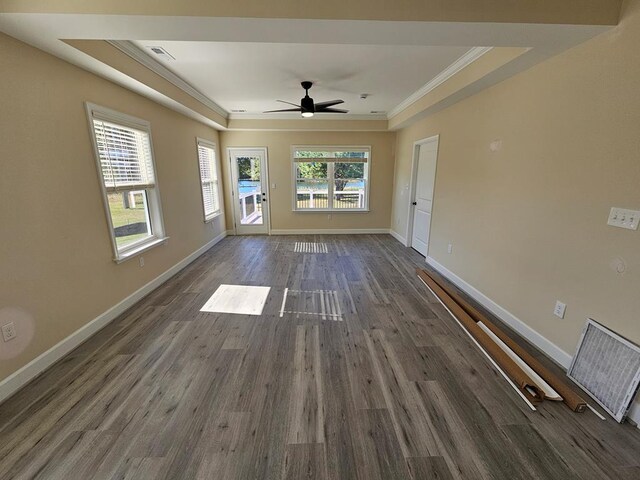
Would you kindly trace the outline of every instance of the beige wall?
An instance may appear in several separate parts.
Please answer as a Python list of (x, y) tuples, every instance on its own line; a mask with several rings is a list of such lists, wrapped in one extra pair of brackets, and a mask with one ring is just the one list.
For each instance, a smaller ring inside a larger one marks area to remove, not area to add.
[[(269, 179), (271, 184), (276, 183), (277, 187), (270, 190), (271, 220), (273, 230), (299, 229), (388, 229), (390, 225), (392, 189), (393, 181), (395, 132), (320, 132), (226, 131), (221, 133), (221, 143), (225, 181), (227, 213), (227, 229), (233, 229), (233, 217), (229, 178), (229, 162), (226, 147), (268, 147)], [(344, 213), (332, 212), (330, 220), (327, 213), (292, 212), (292, 174), (291, 145), (336, 145), (371, 146), (370, 180), (371, 184), (370, 209), (369, 213)]]
[[(223, 217), (204, 225), (199, 184), (195, 139), (196, 135), (217, 142), (219, 137), (216, 131), (111, 83), (13, 39), (0, 34), (0, 230), (0, 318), (8, 307), (22, 308), (34, 319), (35, 335), (23, 352), (12, 358), (3, 358), (23, 336), (6, 344), (0, 341), (0, 381), (189, 255), (224, 230)], [(83, 101), (89, 101), (150, 121), (168, 243), (144, 253), (145, 266), (141, 268), (136, 259), (117, 265), (112, 261), (113, 256)]]
[[(626, 2), (622, 24), (615, 29), (398, 132), (392, 229), (406, 235), (408, 194), (404, 187), (409, 183), (413, 141), (440, 133), (440, 150), (436, 182), (430, 256), (572, 355), (586, 318), (590, 316), (636, 342), (640, 340), (640, 233), (606, 226), (611, 206), (640, 209), (640, 33), (640, 1)], [(565, 320), (561, 320), (551, 314), (557, 298), (568, 304)], [(628, 270), (621, 276), (611, 265), (619, 257), (625, 260)], [(501, 138), (502, 150), (491, 153), (488, 143)], [(453, 254), (447, 254), (447, 243), (453, 242)]]

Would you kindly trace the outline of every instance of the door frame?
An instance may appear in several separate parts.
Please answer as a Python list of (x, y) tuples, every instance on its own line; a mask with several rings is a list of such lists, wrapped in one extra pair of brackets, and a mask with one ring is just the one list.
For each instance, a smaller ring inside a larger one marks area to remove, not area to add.
[(256, 146), (240, 147), (234, 146), (226, 148), (229, 165), (229, 176), (231, 188), (232, 202), (232, 211), (234, 226), (234, 235), (238, 235), (238, 231), (236, 217), (236, 184), (234, 184), (234, 177), (235, 167), (232, 161), (232, 152), (237, 151), (243, 152), (252, 151), (260, 151), (264, 156), (265, 167), (264, 172), (260, 173), (264, 175), (264, 181), (266, 184), (267, 200), (268, 204), (266, 217), (264, 219), (266, 227), (266, 234), (271, 236), (271, 200), (269, 176), (268, 172), (269, 168), (268, 157), (268, 147), (254, 147)]
[(436, 166), (434, 176), (434, 197), (432, 203), (429, 230), (429, 236), (427, 244), (427, 254), (425, 260), (428, 258), (430, 244), (431, 230), (431, 225), (433, 220), (433, 216), (435, 199), (435, 188), (436, 190), (435, 178), (437, 174), (439, 151), (439, 133), (432, 136), (418, 140), (413, 143), (413, 150), (409, 196), (408, 207), (408, 217), (406, 233), (406, 247), (412, 247), (412, 240), (414, 217), (413, 219), (415, 209), (413, 203), (415, 201), (418, 163), (420, 148), (422, 146), (434, 142), (436, 143)]

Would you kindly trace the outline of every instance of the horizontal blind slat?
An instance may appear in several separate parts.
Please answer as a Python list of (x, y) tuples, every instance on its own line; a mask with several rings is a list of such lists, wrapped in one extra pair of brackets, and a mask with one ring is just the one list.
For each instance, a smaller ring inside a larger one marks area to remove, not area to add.
[(150, 189), (156, 186), (153, 184), (147, 184), (131, 183), (129, 184), (118, 184), (117, 186), (109, 185), (105, 185), (105, 188), (109, 193), (122, 192), (145, 190)]
[(104, 184), (108, 191), (117, 191), (153, 188), (155, 184), (155, 175), (153, 167), (149, 134), (144, 131), (98, 119), (94, 116), (93, 123)]
[(198, 156), (201, 181), (202, 188), (203, 206), (205, 217), (213, 215), (220, 209), (218, 197), (217, 173), (214, 149), (198, 143)]
[(315, 162), (324, 163), (368, 163), (368, 158), (346, 157), (335, 158), (325, 157), (312, 158), (304, 157), (294, 157), (294, 162), (299, 163), (313, 163)]

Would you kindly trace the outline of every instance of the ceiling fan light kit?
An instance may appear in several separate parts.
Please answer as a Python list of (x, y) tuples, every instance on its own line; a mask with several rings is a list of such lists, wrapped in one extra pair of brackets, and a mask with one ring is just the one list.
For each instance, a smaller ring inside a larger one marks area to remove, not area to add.
[(300, 83), (305, 92), (305, 96), (300, 100), (300, 105), (281, 100), (277, 100), (278, 102), (285, 103), (292, 105), (297, 108), (282, 109), (278, 110), (265, 111), (264, 113), (289, 112), (301, 112), (302, 117), (307, 118), (313, 117), (315, 113), (348, 113), (348, 110), (333, 108), (331, 107), (345, 102), (341, 99), (317, 103), (314, 103), (313, 98), (309, 97), (308, 91), (312, 87), (313, 83), (309, 81), (304, 81)]

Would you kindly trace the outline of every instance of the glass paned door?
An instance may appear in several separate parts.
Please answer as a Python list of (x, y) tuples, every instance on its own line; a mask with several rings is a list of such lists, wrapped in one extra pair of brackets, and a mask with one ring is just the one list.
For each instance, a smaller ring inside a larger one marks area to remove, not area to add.
[(268, 234), (268, 184), (266, 178), (266, 149), (235, 149), (229, 149), (233, 177), (234, 199), (234, 211), (237, 234)]

